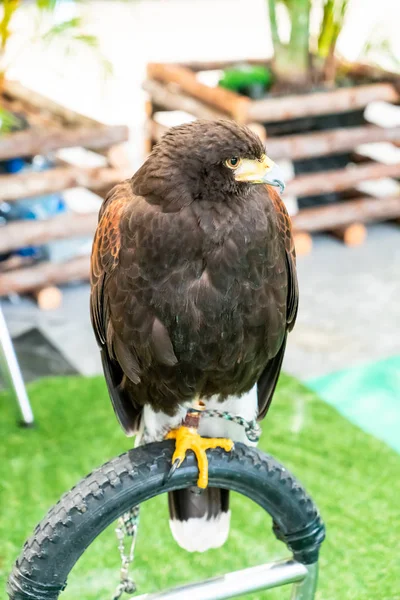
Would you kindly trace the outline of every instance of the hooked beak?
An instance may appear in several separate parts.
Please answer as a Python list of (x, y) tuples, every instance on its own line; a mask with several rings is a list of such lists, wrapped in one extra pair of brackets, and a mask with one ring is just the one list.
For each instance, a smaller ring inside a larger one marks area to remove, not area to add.
[(281, 194), (284, 190), (285, 186), (283, 179), (283, 174), (280, 168), (268, 157), (264, 155), (261, 160), (249, 159), (243, 159), (234, 174), (235, 180), (240, 182), (261, 183), (281, 188), (280, 189)]

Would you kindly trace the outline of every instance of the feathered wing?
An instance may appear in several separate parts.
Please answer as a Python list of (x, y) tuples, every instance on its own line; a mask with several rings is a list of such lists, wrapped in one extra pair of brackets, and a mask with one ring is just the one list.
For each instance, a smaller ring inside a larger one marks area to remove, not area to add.
[(110, 285), (117, 276), (120, 263), (121, 237), (120, 220), (133, 197), (129, 182), (124, 182), (113, 189), (107, 197), (102, 206), (99, 215), (99, 220), (93, 244), (91, 260), (91, 287), (90, 310), (92, 323), (96, 338), (101, 350), (101, 356), (104, 373), (109, 393), (115, 413), (122, 427), (127, 435), (134, 435), (138, 429), (142, 410), (141, 406), (136, 405), (127, 389), (127, 377), (134, 383), (139, 383), (139, 368), (133, 357), (127, 357), (123, 351), (123, 346), (115, 334), (110, 315), (110, 298), (107, 292)]
[(272, 202), (275, 210), (279, 235), (282, 242), (282, 251), (284, 255), (284, 263), (286, 272), (287, 280), (286, 315), (286, 331), (280, 347), (277, 353), (267, 364), (258, 381), (258, 403), (259, 409), (258, 420), (262, 420), (268, 412), (279, 377), (283, 361), (286, 345), (287, 335), (293, 328), (296, 320), (298, 308), (299, 294), (296, 267), (296, 259), (294, 243), (291, 226), (291, 222), (285, 206), (278, 193), (273, 189), (269, 187), (268, 192), (269, 198)]

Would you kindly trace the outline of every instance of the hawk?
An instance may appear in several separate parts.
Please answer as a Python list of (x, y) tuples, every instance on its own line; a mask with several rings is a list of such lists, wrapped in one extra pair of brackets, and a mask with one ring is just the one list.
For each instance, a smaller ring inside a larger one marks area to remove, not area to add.
[(248, 420), (264, 418), (270, 405), (280, 372), (288, 333), (294, 326), (298, 304), (298, 292), (294, 246), (289, 217), (277, 189), (283, 187), (276, 165), (267, 157), (261, 140), (249, 129), (230, 121), (200, 120), (169, 129), (132, 178), (114, 187), (101, 207), (91, 258), (91, 316), (110, 396), (117, 418), (127, 435), (145, 435), (147, 440), (175, 439), (175, 466), (184, 461), (186, 450), (193, 450), (198, 458), (200, 494), (193, 489), (173, 491), (169, 496), (170, 523), (173, 536), (182, 547), (190, 551), (201, 551), (224, 544), (229, 531), (229, 491), (207, 488), (207, 448), (220, 446), (229, 452), (234, 441), (249, 442), (240, 424), (215, 417), (200, 419), (200, 426), (190, 426), (187, 415), (202, 409), (220, 409)]

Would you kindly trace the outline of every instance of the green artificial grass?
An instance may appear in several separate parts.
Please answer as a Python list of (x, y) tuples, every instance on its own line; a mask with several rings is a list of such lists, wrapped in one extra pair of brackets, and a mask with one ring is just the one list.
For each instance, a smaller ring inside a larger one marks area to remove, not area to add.
[[(399, 563), (399, 537), (400, 457), (381, 442), (357, 428), (292, 378), (282, 376), (277, 394), (265, 424), (261, 447), (278, 458), (302, 481), (318, 505), (327, 526), (327, 539), (322, 548), (319, 591), (316, 597), (322, 600), (400, 600)], [(4, 590), (5, 580), (25, 539), (59, 496), (95, 467), (131, 446), (132, 441), (124, 437), (114, 417), (102, 378), (85, 379), (76, 377), (44, 380), (31, 385), (29, 390), (38, 425), (30, 431), (16, 426), (14, 403), (4, 394), (0, 395), (1, 435), (0, 458), (0, 589)], [(134, 572), (140, 593), (201, 579), (288, 555), (286, 548), (272, 536), (270, 519), (259, 507), (236, 495), (232, 502), (233, 517), (230, 539), (224, 548), (197, 555), (189, 554), (177, 547), (169, 532), (166, 497), (158, 497), (145, 505), (142, 513)], [(111, 526), (86, 552), (71, 574), (63, 599), (108, 600), (118, 580), (119, 558), (113, 530)], [(254, 600), (264, 598), (288, 600), (291, 586), (248, 596)]]

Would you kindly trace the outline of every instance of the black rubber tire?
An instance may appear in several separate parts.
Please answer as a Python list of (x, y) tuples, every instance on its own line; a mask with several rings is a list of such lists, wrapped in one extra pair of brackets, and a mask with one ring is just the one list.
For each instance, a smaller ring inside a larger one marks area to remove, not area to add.
[[(8, 580), (7, 590), (10, 600), (56, 600), (65, 586), (68, 575), (81, 554), (105, 528), (130, 508), (162, 493), (195, 484), (198, 476), (197, 466), (192, 452), (170, 480), (165, 480), (170, 468), (174, 444), (171, 440), (134, 449), (108, 462), (82, 480), (59, 501), (48, 513), (25, 544)], [(218, 448), (209, 452), (209, 486), (231, 489), (248, 497), (265, 509), (273, 518), (275, 534), (292, 550), (295, 559), (306, 564), (317, 562), (319, 549), (324, 537), (324, 527), (316, 507), (303, 488), (288, 471), (273, 458), (257, 450), (238, 443), (229, 454)]]

